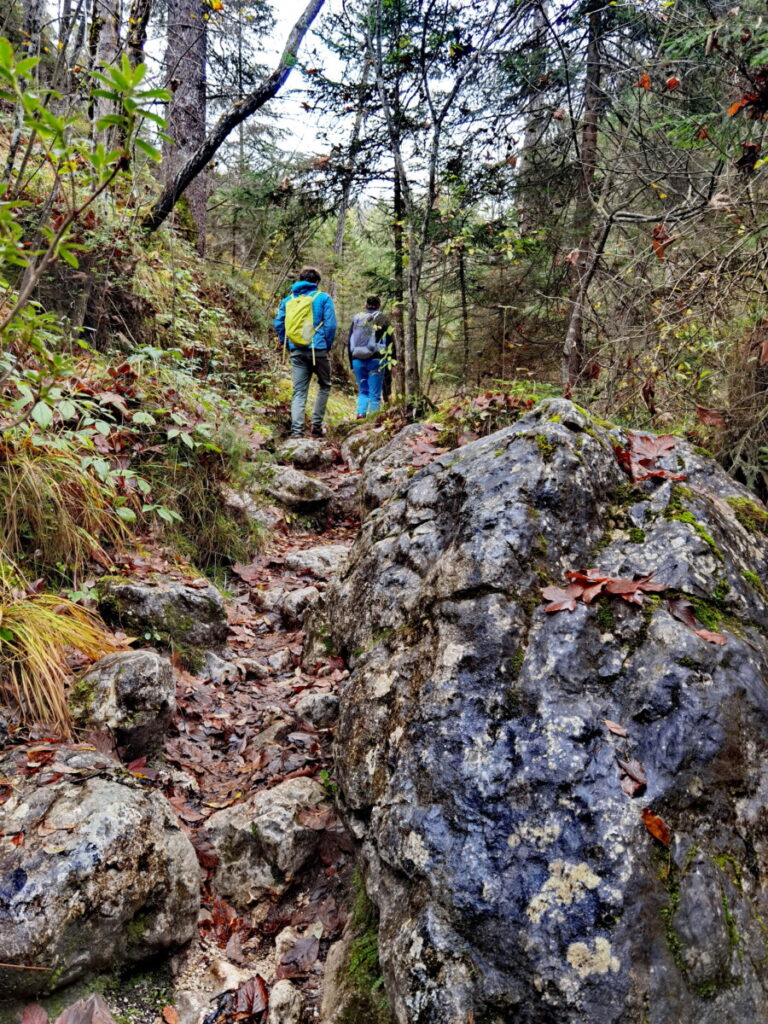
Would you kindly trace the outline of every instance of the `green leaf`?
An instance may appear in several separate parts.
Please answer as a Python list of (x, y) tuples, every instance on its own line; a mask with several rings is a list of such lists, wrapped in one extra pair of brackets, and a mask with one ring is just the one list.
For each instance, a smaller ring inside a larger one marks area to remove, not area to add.
[(151, 426), (155, 425), (157, 421), (150, 413), (141, 410), (134, 412), (132, 418), (132, 422), (136, 424)]
[(136, 138), (134, 141), (136, 147), (147, 155), (152, 161), (159, 162), (161, 159), (161, 153), (153, 146), (141, 139)]
[(7, 643), (13, 643), (15, 639), (13, 632), (5, 627), (0, 627), (0, 640), (1, 640)]
[(53, 410), (46, 402), (38, 401), (33, 408), (31, 412), (31, 416), (41, 429), (46, 430), (50, 425), (53, 418)]
[(132, 509), (122, 506), (124, 507), (119, 507), (115, 510), (118, 517), (125, 522), (130, 523), (135, 522), (137, 518), (136, 514)]
[(66, 421), (74, 417), (77, 412), (77, 408), (74, 402), (68, 399), (62, 400), (64, 401), (59, 402), (56, 408), (62, 419)]

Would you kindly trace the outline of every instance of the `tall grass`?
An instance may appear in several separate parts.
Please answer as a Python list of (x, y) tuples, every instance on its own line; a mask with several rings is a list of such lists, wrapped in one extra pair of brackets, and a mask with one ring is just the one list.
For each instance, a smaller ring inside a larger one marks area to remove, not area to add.
[(116, 510), (114, 489), (98, 479), (90, 469), (84, 468), (79, 451), (61, 439), (42, 440), (32, 435), (18, 436), (6, 434), (0, 442), (0, 555), (15, 562), (30, 562), (41, 569), (64, 565), (75, 579), (93, 555), (101, 553), (103, 544), (115, 544), (126, 536), (126, 527)]
[(30, 594), (21, 590), (12, 574), (6, 571), (4, 576), (0, 575), (0, 695), (15, 706), (23, 721), (40, 723), (68, 739), (71, 734), (71, 720), (67, 704), (67, 687), (72, 674), (66, 657), (74, 650), (94, 659), (122, 648), (96, 615), (68, 600), (52, 594)]

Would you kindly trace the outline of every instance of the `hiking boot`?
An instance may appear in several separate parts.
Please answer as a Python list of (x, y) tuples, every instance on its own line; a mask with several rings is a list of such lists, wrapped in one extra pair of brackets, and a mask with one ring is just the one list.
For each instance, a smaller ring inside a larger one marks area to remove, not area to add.
[(357, 420), (363, 420), (366, 418), (364, 414), (357, 414), (356, 419)]
[(309, 436), (313, 438), (323, 438), (324, 434), (322, 426), (312, 424), (310, 431)]

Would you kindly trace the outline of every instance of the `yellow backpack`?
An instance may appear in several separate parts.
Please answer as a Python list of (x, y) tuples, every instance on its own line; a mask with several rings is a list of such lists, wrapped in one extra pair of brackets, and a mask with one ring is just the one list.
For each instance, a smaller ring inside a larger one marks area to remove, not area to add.
[(306, 347), (311, 346), (316, 332), (322, 325), (322, 321), (316, 328), (313, 324), (313, 300), (317, 297), (318, 291), (311, 294), (305, 294), (289, 298), (286, 304), (285, 315), (285, 335), (295, 346)]

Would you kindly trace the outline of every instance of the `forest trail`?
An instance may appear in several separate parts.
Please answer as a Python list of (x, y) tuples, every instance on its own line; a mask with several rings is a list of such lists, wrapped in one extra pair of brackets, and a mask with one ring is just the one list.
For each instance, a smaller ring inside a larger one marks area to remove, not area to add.
[[(207, 1023), (230, 1019), (238, 1000), (259, 1000), (259, 993), (289, 979), (301, 993), (301, 1016), (285, 1015), (285, 1022), (317, 1020), (324, 960), (331, 944), (340, 938), (346, 921), (353, 866), (353, 844), (329, 802), (321, 808), (307, 809), (302, 820), (318, 835), (313, 854), (294, 877), (250, 905), (229, 902), (211, 885), (222, 855), (207, 827), (213, 814), (247, 801), (290, 779), (317, 779), (332, 798), (332, 721), (324, 725), (328, 704), (321, 697), (334, 694), (347, 674), (340, 659), (329, 657), (310, 666), (303, 665), (302, 606), (323, 590), (335, 571), (332, 564), (353, 541), (358, 525), (352, 517), (334, 522), (308, 524), (298, 532), (281, 522), (275, 530), (268, 547), (248, 566), (236, 566), (241, 581), (229, 607), (229, 634), (223, 660), (214, 657), (197, 675), (177, 668), (177, 710), (158, 770), (140, 760), (129, 767), (163, 789), (196, 850), (202, 871), (202, 907), (198, 939), (173, 965), (178, 974), (173, 998), (181, 1021), (199, 1019), (204, 1009)], [(338, 493), (348, 489), (354, 478), (335, 447), (332, 467), (309, 473)], [(307, 695), (313, 695), (323, 713), (304, 716)], [(318, 547), (331, 554), (326, 565), (312, 557)]]

